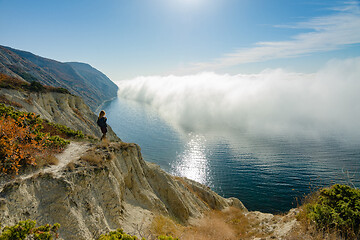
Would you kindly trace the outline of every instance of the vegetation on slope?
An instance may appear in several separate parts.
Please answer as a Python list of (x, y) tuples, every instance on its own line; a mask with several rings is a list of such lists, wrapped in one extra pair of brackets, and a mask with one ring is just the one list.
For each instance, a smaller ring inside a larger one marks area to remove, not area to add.
[(42, 240), (50, 240), (54, 238), (54, 236), (56, 240), (58, 238), (58, 234), (57, 232), (60, 226), (58, 223), (57, 223), (53, 225), (48, 224), (36, 227), (36, 221), (27, 220), (25, 221), (21, 221), (17, 224), (13, 226), (7, 226), (3, 228), (0, 236), (0, 240), (23, 240), (27, 239)]
[(70, 142), (63, 138), (84, 138), (84, 134), (80, 131), (75, 131), (65, 126), (44, 121), (37, 115), (33, 113), (29, 113), (18, 111), (11, 107), (8, 107), (3, 104), (0, 104), (0, 173), (7, 174), (18, 174), (19, 171), (29, 166), (35, 166), (41, 160), (38, 158), (51, 157), (52, 153), (56, 152), (64, 148)]
[[(21, 221), (13, 226), (7, 226), (1, 229), (0, 240), (23, 240), (27, 239), (42, 240), (47, 240), (58, 239), (59, 237), (58, 231), (60, 227), (60, 224), (56, 223), (53, 225), (48, 224), (36, 227), (36, 221), (30, 220)], [(135, 236), (127, 234), (121, 229), (117, 229), (116, 231), (111, 231), (105, 234), (103, 234), (96, 240), (135, 240), (139, 239)], [(169, 236), (168, 236), (160, 236), (157, 240), (178, 240)], [(146, 240), (144, 237), (142, 240)]]
[(48, 86), (45, 86), (38, 82), (36, 78), (32, 77), (32, 78), (21, 76), (25, 79), (29, 80), (29, 82), (24, 81), (17, 78), (13, 77), (0, 73), (0, 88), (5, 88), (18, 90), (34, 92), (57, 92), (61, 93), (70, 94), (70, 93), (67, 89)]
[(329, 188), (325, 188), (315, 193), (308, 198), (308, 202), (302, 207), (302, 211), (298, 219), (308, 220), (308, 224), (314, 224), (317, 230), (324, 233), (328, 233), (334, 235), (339, 235), (346, 239), (360, 239), (360, 190), (352, 188), (346, 185), (342, 185), (336, 184)]

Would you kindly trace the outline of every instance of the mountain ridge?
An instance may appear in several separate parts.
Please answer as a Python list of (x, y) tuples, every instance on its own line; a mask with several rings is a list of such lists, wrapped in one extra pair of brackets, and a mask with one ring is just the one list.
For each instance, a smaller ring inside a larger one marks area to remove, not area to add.
[(52, 59), (41, 57), (30, 52), (19, 50), (13, 48), (0, 45), (0, 72), (8, 75), (22, 79), (29, 82), (34, 81), (38, 81), (43, 84), (55, 87), (62, 87), (67, 89), (73, 94), (77, 95), (83, 98), (86, 103), (94, 111), (104, 102), (112, 99), (116, 97), (118, 88), (116, 84), (111, 81), (107, 76), (87, 63), (71, 62), (60, 62)]

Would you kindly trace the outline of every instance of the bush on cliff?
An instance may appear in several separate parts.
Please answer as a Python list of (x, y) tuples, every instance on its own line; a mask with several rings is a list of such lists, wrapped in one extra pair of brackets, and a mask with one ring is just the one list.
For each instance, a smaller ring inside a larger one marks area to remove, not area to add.
[(5, 88), (19, 90), (34, 92), (54, 92), (66, 94), (71, 94), (67, 89), (60, 87), (45, 86), (40, 83), (37, 79), (30, 74), (26, 73), (19, 74), (22, 78), (26, 80), (26, 81), (0, 73), (0, 88)]
[(36, 166), (36, 155), (46, 150), (58, 151), (66, 146), (69, 142), (57, 136), (50, 136), (50, 133), (42, 132), (43, 126), (43, 122), (41, 118), (33, 113), (27, 113), (18, 111), (11, 107), (8, 107), (3, 104), (0, 104), (0, 173), (11, 174), (18, 174), (19, 170), (24, 169), (28, 166)]
[(63, 134), (61, 135), (65, 138), (76, 138), (83, 139), (85, 136), (82, 131), (76, 130), (74, 130), (66, 126), (60, 124), (54, 123), (47, 121), (44, 122), (44, 128), (46, 123), (48, 125), (50, 126), (45, 126), (49, 128), (49, 132), (51, 127), (53, 132), (53, 133), (57, 135)]
[(137, 238), (136, 236), (132, 236), (125, 233), (124, 233), (122, 229), (117, 229), (116, 231), (112, 231), (106, 234), (101, 235), (98, 239), (99, 240), (132, 240), (136, 240)]
[(346, 185), (341, 185), (337, 184), (329, 188), (325, 188), (313, 196), (310, 202), (304, 205), (304, 213), (306, 218), (315, 224), (318, 230), (329, 232), (336, 232), (338, 233), (347, 239), (359, 239), (360, 235), (360, 190), (352, 188)]
[(53, 238), (57, 239), (58, 238), (58, 234), (57, 232), (60, 226), (60, 224), (56, 223), (53, 225), (48, 224), (37, 227), (36, 226), (36, 221), (28, 220), (24, 221), (21, 221), (17, 224), (13, 226), (7, 226), (3, 228), (0, 236), (0, 240), (23, 240), (27, 239), (42, 240), (52, 240)]
[(30, 85), (27, 86), (27, 87), (30, 91), (37, 92), (45, 92), (45, 87), (40, 83), (36, 81), (31, 81)]
[[(117, 229), (116, 231), (112, 231), (106, 234), (101, 235), (98, 239), (99, 240), (136, 240), (139, 239), (135, 236), (130, 235), (125, 233), (124, 232), (122, 229)], [(159, 235), (158, 240), (179, 240), (176, 238), (174, 238), (170, 236), (160, 236)], [(147, 240), (144, 238), (142, 238), (142, 240)]]
[(39, 152), (43, 149), (44, 143), (42, 139), (38, 138), (36, 134), (33, 132), (29, 126), (19, 126), (15, 120), (9, 117), (6, 117), (0, 120), (0, 167), (1, 173), (10, 174), (17, 174), (19, 170), (29, 165), (36, 165), (36, 161), (34, 157), (34, 153)]

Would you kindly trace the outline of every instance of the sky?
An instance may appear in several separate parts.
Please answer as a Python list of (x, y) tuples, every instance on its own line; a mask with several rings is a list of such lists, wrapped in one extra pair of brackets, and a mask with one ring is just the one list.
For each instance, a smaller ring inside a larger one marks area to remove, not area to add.
[(274, 69), (279, 68), (294, 72), (309, 73), (315, 72), (325, 66), (327, 62), (333, 59), (355, 58), (360, 56), (360, 1), (311, 0), (100, 0), (0, 0), (0, 44), (18, 49), (25, 50), (41, 56), (64, 62), (69, 61), (85, 62), (100, 70), (114, 81), (132, 79), (141, 76), (158, 76), (197, 74), (203, 72), (213, 72), (219, 74), (248, 74), (259, 73), (265, 69)]

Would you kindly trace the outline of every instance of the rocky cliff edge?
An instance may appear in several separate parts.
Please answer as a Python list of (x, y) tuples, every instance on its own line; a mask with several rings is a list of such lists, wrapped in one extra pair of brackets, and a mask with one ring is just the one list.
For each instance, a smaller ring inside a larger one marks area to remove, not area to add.
[(93, 239), (111, 229), (122, 228), (126, 231), (133, 232), (140, 225), (149, 223), (154, 214), (160, 214), (168, 216), (182, 223), (187, 223), (190, 219), (199, 217), (206, 211), (213, 209), (223, 209), (230, 206), (246, 209), (238, 199), (233, 198), (227, 199), (223, 198), (205, 186), (185, 178), (171, 176), (154, 164), (148, 163), (143, 160), (139, 145), (118, 142), (94, 144), (82, 142), (72, 142), (68, 148), (58, 156), (60, 161), (59, 166), (33, 173), (2, 184), (0, 195), (0, 223), (10, 225), (25, 219), (35, 219), (39, 224), (52, 223), (61, 223), (60, 237), (64, 239)]

